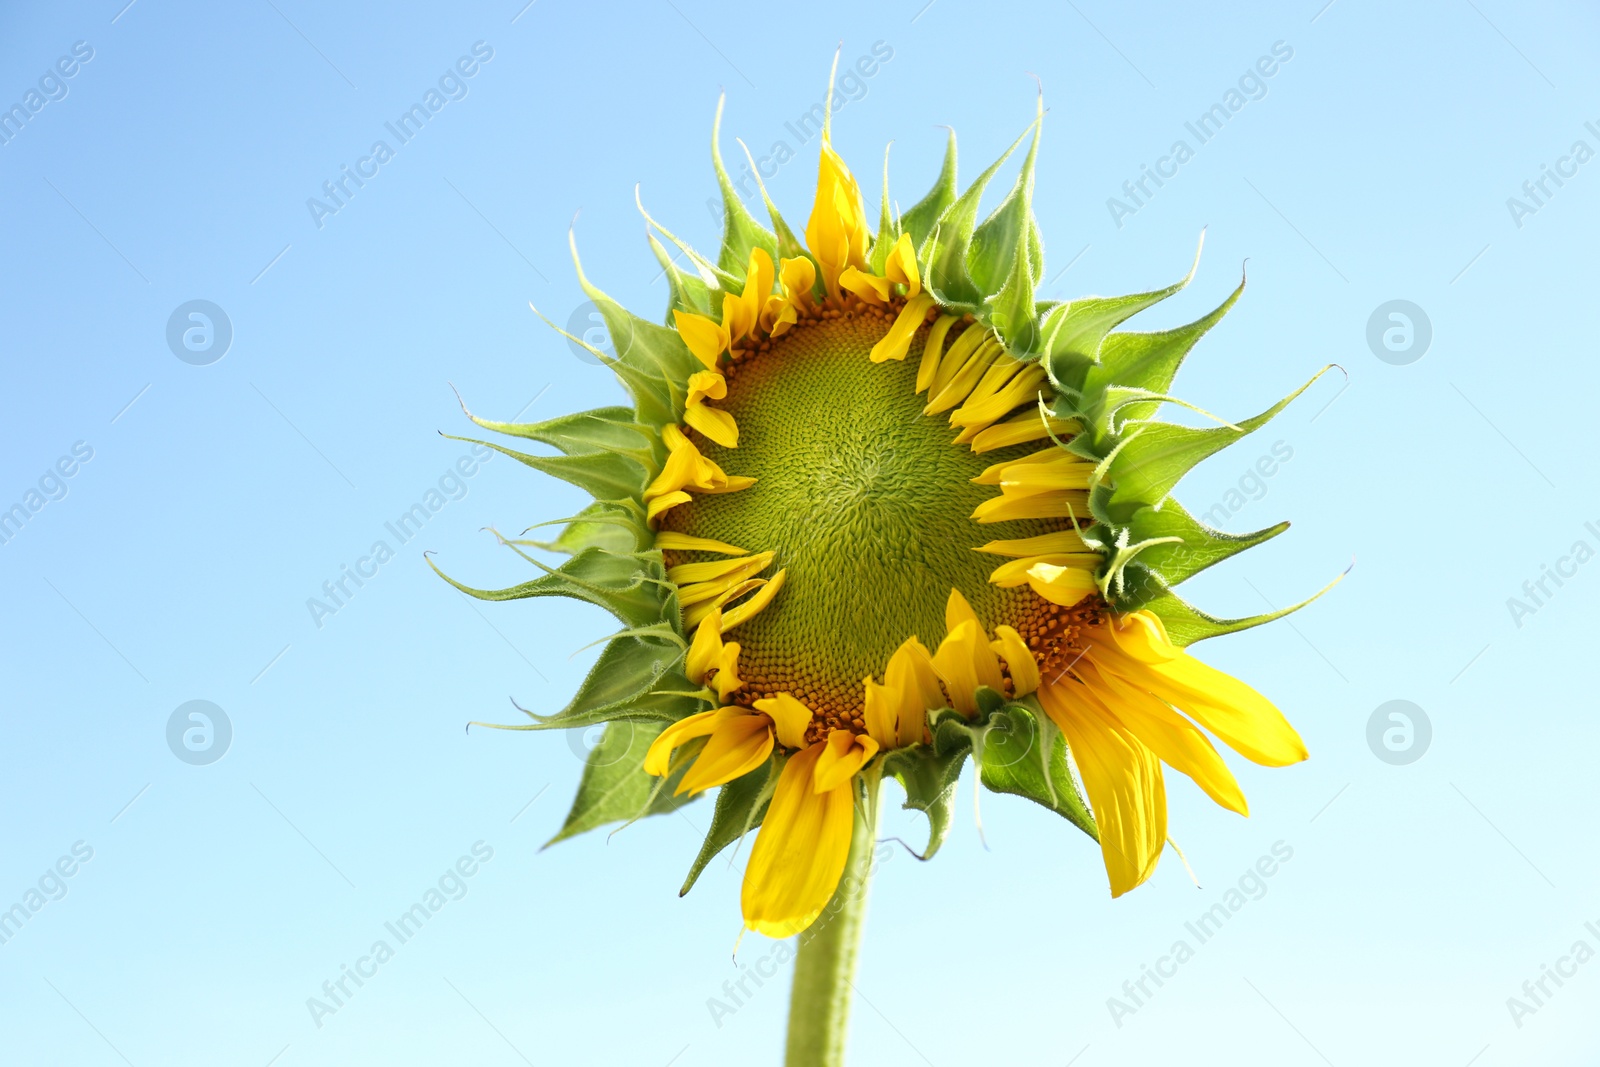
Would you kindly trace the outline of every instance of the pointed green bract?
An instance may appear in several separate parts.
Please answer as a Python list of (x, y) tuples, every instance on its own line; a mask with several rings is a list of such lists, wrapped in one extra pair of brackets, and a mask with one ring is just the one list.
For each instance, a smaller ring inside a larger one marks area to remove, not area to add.
[(776, 240), (779, 259), (774, 262), (775, 269), (782, 259), (803, 258), (812, 258), (792, 229), (783, 218), (779, 210), (770, 198), (755, 162), (747, 146), (742, 140), (738, 142), (745, 155), (769, 214)]
[(688, 893), (708, 863), (725, 848), (759, 826), (767, 808), (772, 789), (781, 770), (781, 760), (772, 760), (763, 766), (727, 783), (718, 789), (711, 826), (679, 892), (680, 897)]
[(1158, 506), (1146, 506), (1135, 512), (1125, 527), (1132, 544), (1152, 542), (1136, 556), (1123, 583), (1125, 589), (1114, 599), (1118, 610), (1130, 611), (1139, 608), (1147, 597), (1157, 596), (1207, 568), (1268, 540), (1289, 529), (1287, 521), (1248, 534), (1229, 534), (1212, 528), (1193, 517), (1176, 500), (1169, 497)]
[(545, 847), (603, 825), (673, 811), (689, 802), (689, 798), (673, 797), (672, 790), (681, 775), (681, 770), (665, 780), (646, 774), (641, 766), (645, 752), (666, 724), (615, 722), (607, 726), (599, 743), (589, 752), (576, 796), (561, 829), (546, 843)]
[(1086, 297), (1056, 306), (1045, 318), (1042, 327), (1047, 351), (1046, 366), (1054, 383), (1070, 396), (1080, 390), (1089, 367), (1099, 359), (1101, 345), (1109, 332), (1134, 315), (1166, 299), (1186, 287), (1193, 278), (1198, 266), (1200, 253), (1197, 249), (1195, 260), (1188, 274), (1178, 282), (1163, 289), (1115, 297)]
[(901, 231), (910, 235), (914, 247), (920, 251), (935, 228), (941, 215), (954, 203), (958, 193), (956, 136), (953, 129), (948, 132), (947, 147), (941, 171), (932, 188), (921, 200), (900, 215), (899, 224)]
[(573, 484), (598, 500), (613, 501), (631, 499), (642, 493), (646, 480), (646, 472), (640, 464), (621, 455), (596, 452), (555, 456), (536, 456), (514, 450), (489, 442), (443, 434), (446, 439), (483, 445), (530, 467)]
[(928, 289), (949, 309), (977, 312), (988, 294), (979, 287), (969, 272), (968, 255), (971, 250), (978, 208), (984, 190), (991, 179), (1027, 135), (1027, 130), (976, 181), (940, 214), (935, 227), (918, 251), (918, 259)]
[(1059, 732), (1042, 712), (1020, 703), (1011, 703), (990, 717), (982, 745), (981, 776), (984, 785), (994, 791), (1022, 796), (1056, 813), (1093, 838), (1099, 838), (1094, 821), (1074, 782), (1067, 762), (1065, 743)]
[(669, 299), (666, 319), (670, 321), (674, 310), (706, 316), (713, 316), (713, 290), (698, 273), (689, 273), (680, 269), (667, 249), (653, 234), (647, 231), (647, 240), (661, 266), (669, 287)]
[(1245, 630), (1285, 617), (1314, 602), (1340, 582), (1348, 569), (1310, 597), (1289, 606), (1253, 616), (1233, 619), (1221, 619), (1199, 610), (1170, 590), (1146, 600), (1141, 607), (1160, 616), (1173, 644), (1182, 648), (1204, 639)]
[(1103, 402), (1112, 389), (1142, 389), (1154, 394), (1166, 394), (1183, 360), (1203, 336), (1225, 316), (1242, 294), (1245, 283), (1241, 280), (1239, 287), (1213, 311), (1192, 323), (1175, 329), (1152, 333), (1111, 332), (1100, 341), (1097, 361), (1087, 368), (1081, 386), (1081, 395), (1073, 407), (1082, 413), (1093, 440), (1101, 441), (1110, 436), (1109, 419), (1116, 414), (1124, 423), (1149, 418), (1160, 405), (1160, 400), (1138, 401), (1125, 392), (1126, 399), (1113, 410)]
[(588, 602), (606, 609), (626, 625), (638, 627), (677, 617), (676, 598), (659, 564), (651, 566), (636, 558), (619, 556), (589, 547), (540, 578), (501, 590), (483, 590), (467, 586), (445, 575), (429, 558), (429, 564), (439, 576), (461, 591), (481, 600), (500, 601), (550, 596), (563, 596)]
[(761, 247), (777, 265), (777, 241), (775, 235), (760, 225), (744, 206), (726, 172), (720, 149), (720, 129), (725, 97), (721, 96), (718, 101), (712, 136), (712, 153), (714, 168), (723, 200), (724, 220), (724, 233), (719, 254), (718, 264), (721, 269), (743, 282), (748, 264), (750, 249)]
[(956, 787), (968, 753), (964, 747), (941, 753), (924, 744), (890, 751), (884, 758), (883, 773), (894, 778), (906, 792), (903, 809), (920, 811), (927, 817), (929, 824), (928, 839), (918, 859), (930, 860), (948, 836), (954, 812)]
[(1163, 423), (1141, 425), (1110, 464), (1109, 473), (1115, 487), (1110, 494), (1105, 509), (1114, 521), (1125, 522), (1139, 507), (1160, 502), (1185, 474), (1205, 458), (1266, 424), (1330, 368), (1326, 367), (1298, 389), (1262, 413), (1235, 426), (1196, 428)]

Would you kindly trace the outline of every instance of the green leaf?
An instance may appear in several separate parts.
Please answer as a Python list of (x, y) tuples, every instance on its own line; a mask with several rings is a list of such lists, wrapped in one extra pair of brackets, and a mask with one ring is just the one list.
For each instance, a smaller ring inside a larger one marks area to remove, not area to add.
[(1052, 308), (1043, 320), (1042, 329), (1047, 352), (1046, 365), (1053, 381), (1059, 388), (1080, 391), (1089, 366), (1101, 358), (1101, 345), (1107, 334), (1123, 321), (1180, 291), (1190, 283), (1197, 269), (1204, 240), (1203, 232), (1194, 262), (1188, 274), (1178, 282), (1163, 289), (1112, 297), (1084, 297)]
[(464, 585), (445, 574), (428, 557), (428, 563), (439, 576), (461, 591), (482, 600), (501, 601), (547, 596), (564, 596), (595, 604), (608, 610), (627, 626), (638, 627), (677, 617), (676, 598), (670, 591), (660, 562), (649, 562), (633, 556), (619, 556), (589, 547), (553, 569), (533, 561), (549, 572), (543, 577), (501, 590), (482, 590)]
[(779, 259), (774, 262), (775, 269), (779, 268), (782, 259), (805, 258), (814, 260), (791, 228), (786, 222), (768, 194), (759, 170), (747, 146), (742, 141), (738, 141), (747, 158), (751, 172), (754, 177), (768, 212), (776, 238)]
[(486, 723), (481, 724), (505, 729), (542, 730), (585, 727), (613, 720), (647, 721), (673, 721), (705, 709), (705, 702), (683, 695), (697, 688), (674, 669), (683, 657), (684, 649), (670, 642), (634, 637), (618, 637), (608, 642), (568, 706), (551, 715), (541, 715), (522, 709), (532, 723), (503, 726)]
[[(986, 297), (995, 294), (1010, 282), (1018, 259), (1037, 261), (1037, 267), (1042, 269), (1042, 251), (1031, 209), (1037, 154), (1042, 132), (1043, 106), (1041, 94), (1035, 121), (1032, 127), (1033, 139), (1012, 189), (986, 220), (976, 228), (967, 257), (967, 266), (972, 280)], [(1022, 275), (1027, 291), (1027, 315), (1034, 313), (1033, 285), (1037, 278), (1036, 270), (1024, 270)]]
[(901, 230), (910, 234), (914, 249), (922, 249), (941, 216), (957, 198), (957, 156), (955, 131), (949, 129), (947, 146), (940, 174), (929, 192), (911, 208), (900, 215), (899, 224)]
[(1165, 423), (1145, 423), (1129, 434), (1109, 465), (1108, 472), (1113, 485), (1105, 506), (1106, 514), (1116, 522), (1127, 522), (1139, 507), (1160, 502), (1186, 473), (1206, 458), (1266, 424), (1331, 368), (1324, 367), (1306, 383), (1267, 410), (1234, 426), (1197, 428)]
[(971, 745), (958, 745), (943, 754), (937, 753), (931, 746), (920, 744), (893, 750), (885, 756), (884, 773), (892, 775), (907, 793), (903, 809), (922, 811), (929, 820), (929, 835), (927, 844), (918, 858), (928, 861), (938, 851), (948, 834), (953, 815), (957, 783)]
[(1048, 717), (1023, 704), (1013, 703), (991, 717), (982, 730), (980, 775), (984, 785), (993, 791), (1023, 796), (1058, 814), (1098, 841), (1098, 833), (1092, 817), (1073, 780), (1067, 761), (1065, 743), (1059, 731)]
[(1034, 359), (1042, 353), (1042, 334), (1034, 300), (1034, 260), (1027, 241), (1019, 245), (1013, 260), (1010, 273), (1000, 291), (993, 299), (981, 317), (984, 322), (996, 331), (1011, 356), (1018, 359)]
[(567, 524), (554, 541), (549, 542), (527, 539), (516, 539), (508, 543), (574, 555), (586, 548), (594, 547), (616, 554), (627, 554), (640, 551), (649, 527), (635, 514), (610, 502), (596, 501), (585, 507), (576, 517), (561, 521)]
[(601, 740), (589, 753), (574, 801), (562, 827), (543, 847), (549, 846), (605, 824), (673, 811), (689, 802), (688, 798), (673, 797), (672, 791), (681, 775), (682, 769), (664, 781), (642, 771), (643, 758), (650, 745), (666, 724), (656, 723), (612, 722), (606, 728)]
[(759, 825), (764, 817), (777, 776), (781, 770), (781, 759), (770, 759), (765, 765), (719, 787), (710, 829), (679, 893), (680, 897), (688, 893), (710, 860), (728, 846)]
[(647, 237), (651, 248), (662, 267), (669, 286), (669, 298), (668, 311), (665, 321), (672, 322), (672, 311), (677, 310), (714, 318), (720, 314), (720, 310), (713, 312), (712, 289), (699, 274), (682, 271), (676, 264), (667, 249), (653, 234), (647, 231)]
[(918, 258), (923, 271), (925, 286), (946, 306), (975, 311), (983, 304), (984, 293), (969, 274), (968, 258), (976, 223), (976, 215), (984, 189), (993, 176), (1027, 135), (1025, 130), (999, 159), (980, 175), (976, 181), (940, 214), (936, 226), (919, 249)]
[(548, 444), (569, 456), (602, 452), (613, 453), (637, 459), (650, 456), (652, 441), (647, 430), (634, 421), (632, 409), (618, 406), (573, 413), (535, 423), (508, 423), (478, 418), (463, 405), (463, 412), (478, 426), (492, 431)]
[[(1240, 284), (1221, 305), (1195, 322), (1171, 330), (1151, 333), (1113, 332), (1103, 338), (1098, 353), (1098, 362), (1087, 368), (1082, 387), (1082, 400), (1075, 406), (1083, 412), (1097, 439), (1102, 439), (1110, 433), (1110, 420), (1119, 413), (1125, 421), (1146, 419), (1154, 414), (1162, 400), (1135, 400), (1132, 393), (1117, 394), (1115, 390), (1143, 390), (1153, 394), (1164, 394), (1170, 387), (1180, 365), (1194, 346), (1233, 306), (1242, 294), (1245, 282)], [(1128, 397), (1114, 407), (1105, 401), (1108, 396)]]
[(1207, 568), (1245, 550), (1271, 539), (1289, 528), (1287, 521), (1248, 534), (1230, 534), (1215, 529), (1197, 520), (1173, 498), (1168, 497), (1158, 505), (1141, 508), (1132, 515), (1125, 528), (1132, 544), (1168, 538), (1179, 540), (1151, 544), (1140, 552), (1126, 569), (1122, 589), (1114, 599), (1118, 608), (1127, 611), (1135, 610), (1146, 596), (1156, 596)]
[(724, 233), (719, 254), (718, 266), (725, 272), (744, 281), (751, 248), (759, 247), (765, 250), (776, 268), (777, 262), (777, 240), (773, 233), (760, 225), (744, 206), (726, 172), (720, 150), (720, 127), (725, 99), (725, 93), (719, 99), (714, 120), (712, 142), (712, 154), (714, 166), (723, 201), (724, 215)]
[(871, 273), (882, 276), (884, 272), (888, 255), (901, 232), (899, 224), (891, 210), (889, 191), (889, 171), (888, 166), (889, 150), (886, 146), (883, 173), (883, 189), (881, 203), (879, 229), (870, 249), (868, 263)]
[(554, 456), (536, 456), (509, 449), (493, 443), (441, 433), (446, 439), (485, 445), (530, 467), (578, 486), (598, 500), (610, 501), (638, 498), (646, 485), (646, 471), (638, 462), (621, 455), (599, 452)]
[(606, 360), (633, 397), (637, 421), (660, 427), (676, 419), (686, 400), (683, 384), (701, 366), (674, 330), (638, 318), (588, 281), (579, 260), (574, 236), (568, 233), (579, 283), (600, 312), (616, 352), (615, 358)]
[(1282, 618), (1314, 602), (1338, 584), (1349, 573), (1348, 569), (1310, 597), (1282, 609), (1243, 618), (1221, 619), (1200, 610), (1169, 590), (1145, 600), (1141, 608), (1152, 612), (1160, 617), (1173, 644), (1181, 648), (1204, 639), (1245, 630)]

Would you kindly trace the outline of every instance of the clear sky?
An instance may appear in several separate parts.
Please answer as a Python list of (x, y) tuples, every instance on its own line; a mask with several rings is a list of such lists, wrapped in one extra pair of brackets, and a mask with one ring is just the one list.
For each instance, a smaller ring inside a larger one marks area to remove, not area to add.
[[(593, 280), (647, 317), (667, 301), (633, 198), (693, 244), (715, 246), (708, 140), (719, 90), (727, 90), (724, 152), (748, 142), (791, 221), (809, 209), (817, 143), (796, 121), (822, 98), (830, 57), (869, 57), (834, 122), (835, 140), (875, 205), (888, 141), (894, 197), (908, 205), (931, 183), (950, 124), (969, 179), (1028, 125), (1039, 79), (1048, 108), (1036, 199), (1051, 299), (1150, 288), (1181, 277), (1205, 228), (1205, 256), (1191, 289), (1135, 322), (1148, 330), (1193, 320), (1249, 273), (1246, 295), (1179, 376), (1183, 396), (1221, 415), (1252, 415), (1329, 363), (1341, 364), (1274, 423), (1186, 478), (1179, 497), (1234, 531), (1292, 519), (1289, 533), (1192, 583), (1192, 598), (1218, 613), (1247, 614), (1305, 596), (1356, 561), (1343, 585), (1290, 622), (1199, 646), (1203, 659), (1247, 678), (1286, 710), (1313, 752), (1306, 765), (1271, 772), (1234, 760), (1254, 814), (1242, 821), (1171, 775), (1172, 827), (1203, 888), (1170, 855), (1149, 886), (1111, 902), (1095, 845), (1040, 807), (986, 794), (986, 849), (966, 812), (932, 864), (895, 852), (875, 885), (852, 1037), (855, 1064), (1587, 1064), (1600, 1046), (1600, 860), (1594, 842), (1594, 649), (1600, 522), (1593, 433), (1600, 130), (1593, 5), (1456, 0), (1416, 4), (981, 4), (952, 0), (757, 6), (701, 0), (346, 6), (291, 0), (73, 0), (0, 12), (0, 262), (0, 508), (20, 507), (0, 544), (4, 690), (0, 907), (24, 906), (0, 947), (0, 1061), (22, 1064), (745, 1064), (778, 1062), (789, 971), (753, 936), (732, 963), (740, 865), (713, 864), (689, 898), (676, 897), (710, 805), (538, 851), (562, 820), (586, 739), (463, 729), (564, 704), (612, 623), (570, 602), (471, 603), (429, 573), (424, 549), (463, 580), (492, 587), (527, 577), (489, 534), (572, 513), (577, 491), (435, 434), (467, 432), (450, 384), (483, 416), (535, 418), (618, 401), (619, 389), (527, 309), (586, 325), (566, 243), (571, 225)], [(402, 943), (386, 927), (434, 890), (442, 906)], [(1242, 887), (1223, 927), (1202, 943), (1186, 926)], [(920, 841), (920, 818), (893, 811), (882, 832)], [(773, 975), (717, 1013), (747, 969)], [(336, 1011), (307, 1008), (343, 977)], [(389, 530), (419, 502), (426, 524)]]

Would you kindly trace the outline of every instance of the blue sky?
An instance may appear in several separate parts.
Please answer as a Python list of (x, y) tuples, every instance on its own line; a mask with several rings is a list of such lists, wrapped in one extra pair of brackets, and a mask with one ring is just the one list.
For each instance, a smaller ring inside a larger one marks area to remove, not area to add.
[[(578, 779), (585, 739), (462, 729), (566, 702), (610, 624), (580, 604), (469, 602), (430, 574), (422, 551), (479, 586), (525, 577), (489, 534), (572, 513), (577, 491), (437, 435), (466, 431), (451, 385), (481, 415), (541, 417), (617, 401), (618, 387), (528, 310), (582, 323), (568, 227), (596, 284), (648, 317), (667, 301), (634, 201), (701, 248), (717, 241), (708, 140), (718, 92), (726, 89), (725, 154), (748, 142), (791, 221), (809, 208), (817, 143), (797, 122), (822, 96), (834, 47), (859, 73), (834, 135), (874, 204), (887, 142), (895, 198), (909, 204), (931, 183), (950, 124), (970, 179), (1031, 122), (1037, 77), (1049, 108), (1035, 193), (1051, 299), (1152, 288), (1182, 276), (1203, 228), (1206, 250), (1194, 285), (1135, 322), (1147, 330), (1193, 320), (1248, 274), (1246, 295), (1181, 373), (1179, 391), (1208, 411), (1254, 414), (1328, 363), (1340, 364), (1274, 424), (1193, 472), (1178, 493), (1198, 513), (1222, 505), (1234, 530), (1293, 520), (1289, 533), (1192, 583), (1192, 599), (1221, 614), (1246, 614), (1305, 596), (1356, 561), (1342, 586), (1288, 623), (1208, 643), (1200, 654), (1271, 695), (1305, 735), (1313, 759), (1279, 772), (1235, 764), (1254, 814), (1242, 821), (1172, 780), (1173, 828), (1204, 888), (1169, 859), (1149, 886), (1112, 903), (1093, 843), (1026, 801), (985, 796), (986, 849), (966, 817), (931, 865), (894, 853), (875, 884), (852, 1036), (854, 1063), (1480, 1064), (1591, 1062), (1600, 971), (1574, 944), (1600, 949), (1600, 860), (1591, 847), (1595, 725), (1589, 628), (1600, 586), (1600, 512), (1586, 399), (1596, 387), (1594, 273), (1600, 181), (1595, 9), (1468, 0), (1410, 5), (981, 5), (950, 0), (763, 8), (711, 2), (399, 4), (361, 15), (298, 0), (10, 5), (0, 19), (0, 144), (6, 387), (0, 393), (0, 507), (22, 506), (0, 549), (5, 628), (0, 906), (39, 904), (0, 947), (6, 1062), (94, 1064), (768, 1063), (778, 1060), (788, 977), (771, 944), (748, 938), (734, 964), (739, 868), (715, 862), (689, 898), (676, 897), (709, 805), (542, 851)], [(1390, 763), (1369, 742), (1369, 721), (1396, 699), (1422, 710), (1431, 734), (1420, 759)], [(192, 700), (220, 708), (230, 734), (220, 760), (186, 763), (182, 746)], [(360, 963), (394, 920), (433, 890), (441, 909), (385, 961)], [(775, 976), (719, 1019), (707, 1003), (761, 961)], [(1243, 881), (1245, 903), (1202, 945), (1186, 927)], [(306, 1004), (350, 966), (373, 972), (330, 1016)], [(307, 609), (348, 567), (368, 574), (331, 615)], [(403, 543), (387, 527), (433, 492), (437, 505)], [(438, 105), (422, 129), (388, 130), (432, 92)], [(883, 832), (918, 838), (919, 819), (895, 810)], [(1175, 972), (1132, 997), (1146, 965)]]

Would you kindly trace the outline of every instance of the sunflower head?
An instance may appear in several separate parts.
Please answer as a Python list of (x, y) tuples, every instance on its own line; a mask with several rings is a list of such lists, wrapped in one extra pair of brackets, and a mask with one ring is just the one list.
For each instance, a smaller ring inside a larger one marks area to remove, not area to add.
[[(1170, 496), (1192, 466), (1270, 420), (1298, 392), (1254, 418), (1194, 428), (1157, 419), (1182, 359), (1239, 298), (1244, 283), (1198, 322), (1150, 334), (1118, 328), (1191, 281), (1128, 296), (1039, 301), (1044, 250), (1031, 208), (1043, 102), (1031, 127), (964, 191), (957, 184), (954, 134), (934, 187), (904, 213), (892, 206), (887, 179), (875, 227), (856, 180), (822, 128), (816, 195), (801, 240), (761, 189), (771, 227), (750, 214), (725, 173), (715, 121), (711, 156), (726, 208), (723, 241), (713, 262), (645, 215), (672, 295), (664, 324), (638, 319), (577, 273), (619, 345), (611, 365), (631, 402), (531, 424), (474, 423), (554, 449), (540, 454), (489, 446), (595, 497), (553, 540), (507, 542), (544, 574), (506, 590), (461, 589), (488, 600), (564, 595), (603, 606), (622, 622), (569, 706), (514, 729), (604, 728), (558, 840), (606, 822), (638, 819), (718, 789), (710, 832), (683, 885), (686, 893), (710, 857), (759, 826), (744, 880), (743, 909), (748, 927), (782, 937), (808, 926), (835, 892), (854, 835), (870, 832), (881, 780), (891, 776), (929, 820), (928, 858), (948, 832), (957, 777), (970, 757), (984, 786), (1041, 803), (1099, 841), (1114, 896), (1148, 879), (1167, 841), (1163, 766), (1188, 774), (1219, 804), (1244, 814), (1246, 802), (1211, 738), (1260, 764), (1283, 765), (1306, 757), (1298, 735), (1261, 694), (1189, 656), (1185, 646), (1286, 614), (1219, 620), (1187, 604), (1172, 589), (1201, 570), (1282, 532), (1287, 523), (1240, 536), (1207, 528)], [(1009, 195), (980, 223), (978, 203), (999, 169), (1026, 140), (1029, 144)], [(525, 547), (568, 555), (558, 568), (539, 562)]]

